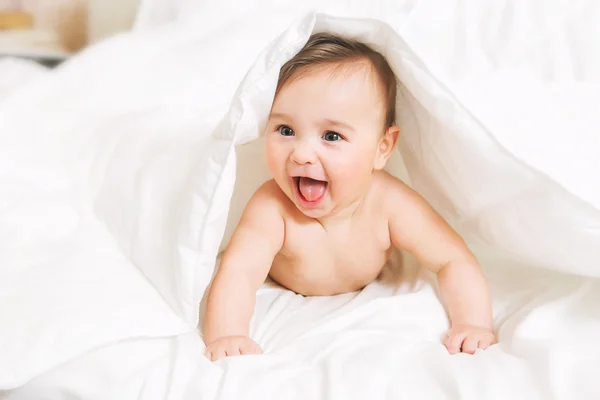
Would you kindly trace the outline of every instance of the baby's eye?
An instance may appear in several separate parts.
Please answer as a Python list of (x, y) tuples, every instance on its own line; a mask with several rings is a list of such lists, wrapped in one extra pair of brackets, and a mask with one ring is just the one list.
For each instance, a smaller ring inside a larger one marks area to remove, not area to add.
[(278, 130), (282, 136), (294, 136), (294, 132), (290, 127), (282, 125), (283, 126), (278, 127)]
[(329, 131), (330, 132), (326, 132), (323, 136), (323, 139), (326, 141), (338, 141), (342, 139), (342, 138), (338, 133)]

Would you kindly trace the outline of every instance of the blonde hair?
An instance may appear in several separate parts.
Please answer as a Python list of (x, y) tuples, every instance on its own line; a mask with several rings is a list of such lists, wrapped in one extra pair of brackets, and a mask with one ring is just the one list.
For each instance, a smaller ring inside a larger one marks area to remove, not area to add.
[(377, 77), (384, 95), (385, 107), (385, 129), (395, 124), (396, 114), (395, 110), (397, 83), (395, 75), (385, 58), (379, 53), (362, 42), (329, 33), (318, 33), (311, 36), (306, 44), (296, 55), (283, 65), (280, 71), (276, 94), (280, 91), (283, 86), (290, 81), (301, 77), (304, 73), (309, 72), (316, 67), (321, 66), (336, 65), (341, 66), (362, 61), (367, 61)]

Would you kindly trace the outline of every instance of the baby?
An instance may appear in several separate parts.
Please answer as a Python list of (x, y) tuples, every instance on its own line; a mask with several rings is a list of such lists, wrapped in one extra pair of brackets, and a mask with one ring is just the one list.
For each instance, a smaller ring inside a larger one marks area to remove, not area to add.
[(487, 285), (478, 263), (463, 241), (420, 195), (383, 170), (397, 142), (399, 130), (395, 123), (396, 78), (383, 56), (360, 42), (329, 34), (314, 34), (302, 50), (282, 67), (265, 134), (267, 162), (273, 178), (258, 189), (249, 202), (226, 250), (208, 295), (204, 325), (207, 357), (214, 361), (226, 356), (261, 354), (261, 349), (249, 336), (249, 327), (255, 304), (255, 293), (268, 276), (287, 289), (306, 296), (325, 296), (360, 290), (379, 276), (394, 247), (409, 253), (437, 275), (440, 292), (452, 324), (443, 342), (450, 353), (472, 353), (495, 343), (490, 297)]

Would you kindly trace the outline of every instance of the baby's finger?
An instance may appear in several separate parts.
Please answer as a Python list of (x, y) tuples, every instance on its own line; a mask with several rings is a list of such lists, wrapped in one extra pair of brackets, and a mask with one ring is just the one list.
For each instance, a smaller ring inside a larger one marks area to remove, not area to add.
[(225, 355), (229, 357), (230, 356), (239, 356), (241, 353), (239, 348), (235, 346), (232, 346), (232, 347), (225, 350)]
[(258, 344), (254, 343), (252, 347), (253, 347), (253, 352), (254, 350), (255, 354), (263, 354), (263, 350), (262, 349)]
[(450, 354), (455, 354), (459, 352), (460, 352), (463, 342), (466, 336), (466, 333), (462, 332), (461, 333), (455, 334), (450, 334), (446, 342), (446, 346)]
[(262, 351), (259, 346), (254, 343), (247, 343), (249, 344), (244, 344), (240, 347), (240, 351), (242, 355), (258, 354), (262, 354)]
[(226, 354), (224, 350), (217, 349), (212, 351), (212, 356), (211, 361), (217, 361), (222, 358), (226, 357)]
[(463, 341), (462, 348), (462, 352), (465, 353), (470, 354), (474, 354), (476, 350), (478, 347), (479, 341), (477, 337), (468, 337)]
[(444, 346), (448, 347), (448, 343), (449, 343), (450, 336), (449, 332), (446, 332), (444, 336), (443, 335), (443, 339), (442, 341)]
[(485, 338), (481, 340), (480, 340), (478, 345), (478, 349), (484, 350), (491, 346), (493, 344), (493, 340), (490, 338)]

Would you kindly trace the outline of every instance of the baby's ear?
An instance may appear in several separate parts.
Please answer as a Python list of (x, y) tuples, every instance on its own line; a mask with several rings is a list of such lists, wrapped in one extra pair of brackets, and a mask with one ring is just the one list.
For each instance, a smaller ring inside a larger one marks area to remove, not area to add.
[(376, 158), (374, 163), (374, 167), (376, 170), (380, 170), (384, 168), (396, 145), (399, 136), (400, 130), (397, 125), (393, 125), (387, 129), (384, 135), (380, 138), (377, 150)]

